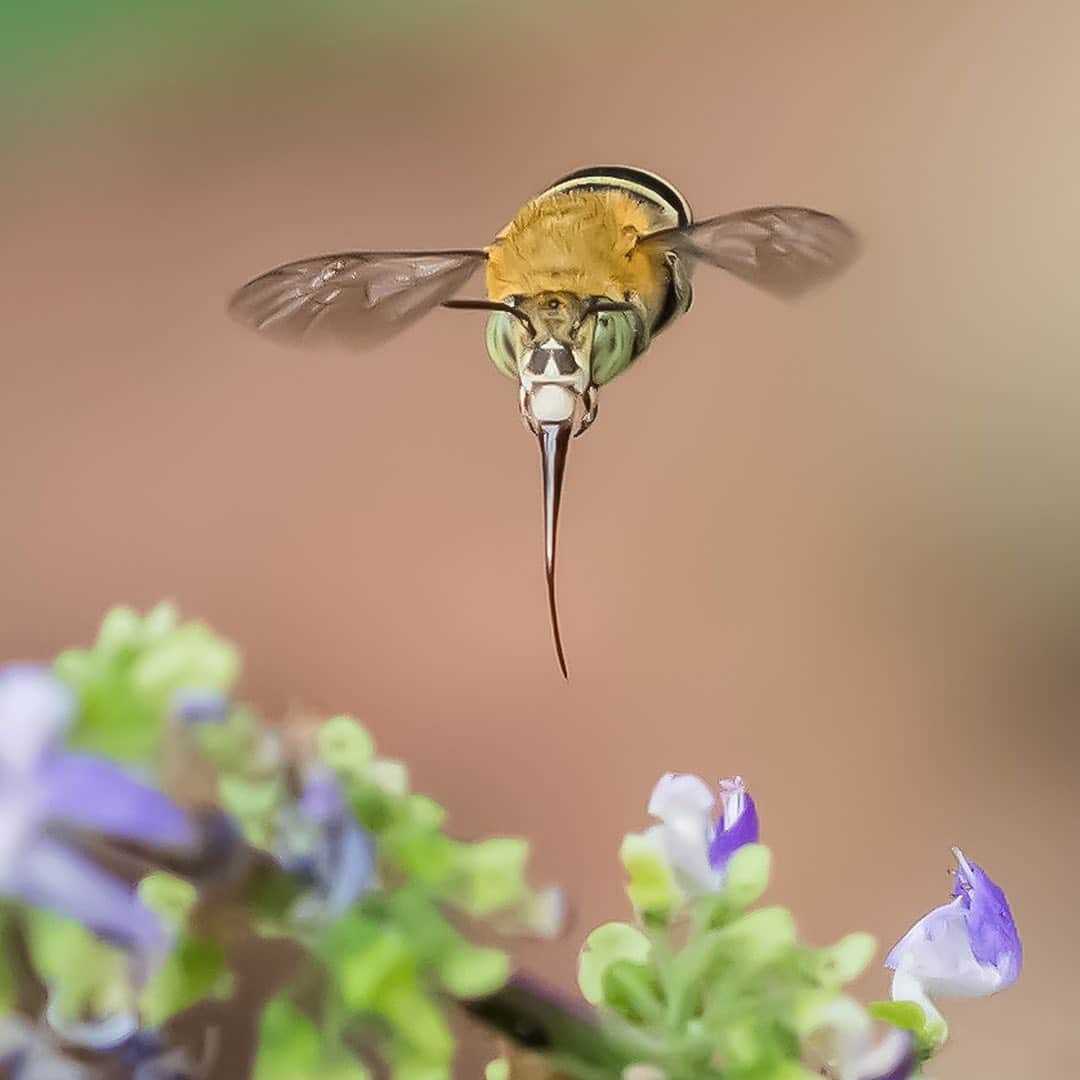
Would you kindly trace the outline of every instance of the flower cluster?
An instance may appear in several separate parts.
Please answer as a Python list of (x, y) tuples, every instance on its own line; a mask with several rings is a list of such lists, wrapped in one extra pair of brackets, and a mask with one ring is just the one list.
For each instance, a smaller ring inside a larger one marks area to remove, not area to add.
[[(198, 832), (187, 814), (161, 793), (106, 760), (65, 749), (65, 738), (76, 717), (76, 700), (71, 690), (45, 667), (13, 666), (0, 670), (0, 893), (37, 908), (71, 918), (128, 953), (133, 987), (145, 984), (168, 950), (169, 936), (159, 917), (140, 900), (134, 887), (98, 866), (82, 849), (80, 835), (99, 835), (181, 851), (193, 846)], [(82, 1025), (87, 1037), (115, 1042), (131, 1034), (134, 1022), (129, 1009), (91, 1036), (89, 1027)]]
[[(770, 855), (761, 844), (757, 808), (741, 778), (720, 781), (717, 793), (696, 775), (666, 774), (657, 781), (647, 811), (659, 822), (642, 833), (627, 835), (621, 849), (635, 921), (602, 925), (589, 934), (580, 958), (579, 981), (583, 996), (597, 1008), (598, 1028), (606, 1039), (606, 1058), (590, 1044), (585, 1052), (563, 1053), (557, 1062), (566, 1075), (587, 1076), (602, 1060), (616, 1061), (624, 1078), (709, 1077), (739, 1080), (766, 1076), (797, 1080), (821, 1073), (837, 1080), (910, 1080), (944, 1040), (944, 1024), (928, 995), (982, 995), (1008, 986), (1018, 977), (1021, 959), (1019, 938), (1003, 893), (981, 869), (957, 854), (960, 865), (952, 901), (921, 919), (887, 956), (886, 965), (894, 969), (893, 1000), (864, 1007), (843, 990), (870, 962), (876, 947), (868, 934), (852, 934), (824, 950), (799, 944), (790, 912), (780, 907), (753, 908), (768, 883)], [(489, 1067), (490, 1078), (507, 1074), (505, 1060)]]
[(624, 838), (620, 853), (634, 918), (593, 929), (579, 956), (580, 1001), (568, 1001), (511, 969), (504, 951), (470, 941), (470, 926), (551, 936), (562, 924), (562, 893), (525, 884), (526, 843), (504, 836), (466, 844), (446, 834), (442, 806), (411, 790), (405, 764), (379, 757), (369, 733), (349, 716), (300, 716), (272, 725), (232, 699), (236, 652), (199, 623), (182, 623), (163, 606), (142, 617), (123, 609), (108, 615), (93, 648), (65, 653), (51, 666), (0, 667), (0, 1074), (21, 1080), (36, 1076), (195, 1080), (217, 1068), (222, 1033), (245, 1032), (255, 1080), (362, 1080), (374, 1072), (408, 1080), (440, 1080), (451, 1075), (454, 1044), (446, 1007), (458, 1003), (513, 1047), (488, 1068), (490, 1080), (559, 1076), (587, 1080), (911, 1080), (946, 1039), (939, 998), (988, 995), (1015, 983), (1023, 964), (1020, 939), (1005, 895), (983, 869), (958, 851), (952, 898), (920, 919), (888, 953), (893, 999), (862, 1006), (845, 989), (873, 959), (875, 942), (859, 932), (823, 949), (801, 944), (788, 909), (758, 905), (772, 870), (754, 799), (739, 776), (711, 786), (694, 774), (662, 775), (646, 805), (653, 824)]
[(952, 850), (958, 864), (951, 901), (926, 914), (899, 940), (886, 957), (885, 966), (893, 970), (892, 997), (895, 1003), (910, 1003), (918, 1009), (879, 1008), (878, 1014), (915, 1030), (927, 1054), (941, 1046), (948, 1031), (943, 1017), (930, 996), (984, 997), (1013, 985), (1022, 969), (1022, 945), (1005, 893), (978, 864), (969, 862), (957, 847)]
[[(443, 1002), (495, 994), (509, 975), (509, 960), (500, 949), (473, 945), (457, 923), (481, 917), (500, 929), (554, 933), (562, 911), (557, 892), (530, 890), (524, 879), (527, 845), (511, 837), (463, 844), (444, 833), (442, 807), (411, 790), (405, 765), (378, 757), (369, 734), (351, 717), (303, 718), (287, 726), (265, 724), (252, 710), (229, 700), (236, 652), (200, 624), (183, 624), (164, 606), (143, 617), (122, 609), (107, 617), (93, 649), (64, 653), (54, 665), (0, 668), (0, 983), (0, 1063), (6, 1075), (196, 1077), (213, 1064), (215, 1031), (230, 1023), (258, 1031), (255, 1076), (362, 1078), (379, 1058), (403, 1077), (449, 1077), (453, 1042)], [(204, 1038), (190, 1042), (191, 1015), (225, 1018), (203, 1023)]]

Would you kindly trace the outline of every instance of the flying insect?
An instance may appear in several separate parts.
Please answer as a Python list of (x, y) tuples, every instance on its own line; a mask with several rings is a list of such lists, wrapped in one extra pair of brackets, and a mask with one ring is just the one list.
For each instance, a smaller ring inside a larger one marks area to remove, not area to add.
[[(691, 307), (691, 274), (698, 263), (718, 267), (781, 298), (790, 299), (834, 277), (854, 260), (858, 245), (850, 227), (826, 213), (795, 206), (759, 206), (695, 222), (688, 201), (664, 179), (640, 169), (618, 166), (586, 167), (564, 177), (527, 203), (486, 248), (412, 252), (350, 252), (313, 257), (279, 266), (245, 284), (230, 298), (229, 311), (242, 323), (286, 344), (336, 342), (358, 350), (376, 345), (437, 307), (488, 310), (486, 347), (495, 368), (517, 382), (520, 417), (539, 440), (542, 468), (547, 596), (556, 656), (564, 678), (567, 670), (557, 611), (555, 585), (556, 541), (565, 463), (571, 436), (584, 433), (597, 418), (599, 389), (631, 366), (659, 333)], [(486, 276), (486, 299), (457, 298), (481, 267)]]

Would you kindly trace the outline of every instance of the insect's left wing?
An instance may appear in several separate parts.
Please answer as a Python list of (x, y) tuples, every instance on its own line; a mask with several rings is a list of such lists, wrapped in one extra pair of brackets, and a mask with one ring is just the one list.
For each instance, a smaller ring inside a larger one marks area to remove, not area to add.
[(642, 239), (641, 243), (677, 252), (692, 262), (699, 261), (724, 269), (749, 283), (781, 297), (790, 299), (836, 276), (853, 262), (858, 252), (858, 243), (854, 233), (845, 223), (830, 215), (803, 207), (770, 206), (749, 209), (652, 234)]
[(292, 344), (333, 341), (360, 348), (383, 341), (458, 292), (487, 257), (482, 249), (438, 252), (357, 252), (320, 256), (283, 265), (257, 277), (239, 289), (229, 301), (229, 313), (240, 322), (279, 341)]

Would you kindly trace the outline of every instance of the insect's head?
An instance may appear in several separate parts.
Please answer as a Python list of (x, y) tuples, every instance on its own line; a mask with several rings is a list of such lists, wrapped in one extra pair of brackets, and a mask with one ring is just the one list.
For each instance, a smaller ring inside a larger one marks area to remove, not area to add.
[(491, 309), (486, 338), (488, 352), (497, 368), (520, 383), (523, 410), (532, 423), (571, 422), (588, 389), (602, 381), (613, 352), (620, 354), (620, 365), (626, 363), (621, 354), (631, 352), (638, 315), (630, 303), (603, 297), (587, 297), (568, 292), (552, 291), (531, 296), (511, 297), (501, 302), (473, 301), (451, 301), (448, 306), (483, 306)]

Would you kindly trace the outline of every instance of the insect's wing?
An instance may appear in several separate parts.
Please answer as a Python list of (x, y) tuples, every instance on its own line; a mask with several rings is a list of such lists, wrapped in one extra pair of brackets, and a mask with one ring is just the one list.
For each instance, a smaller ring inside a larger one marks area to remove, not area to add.
[(837, 218), (814, 210), (799, 207), (771, 206), (748, 209), (650, 235), (642, 243), (659, 245), (690, 260), (704, 262), (730, 272), (751, 284), (784, 298), (794, 298), (811, 288), (830, 280), (851, 264), (858, 252), (858, 243), (852, 230)]
[(358, 252), (321, 256), (286, 264), (257, 277), (239, 289), (229, 301), (229, 312), (240, 322), (279, 341), (292, 344), (333, 341), (356, 347), (375, 344), (394, 334), (458, 292), (487, 257), (482, 250), (434, 252)]

